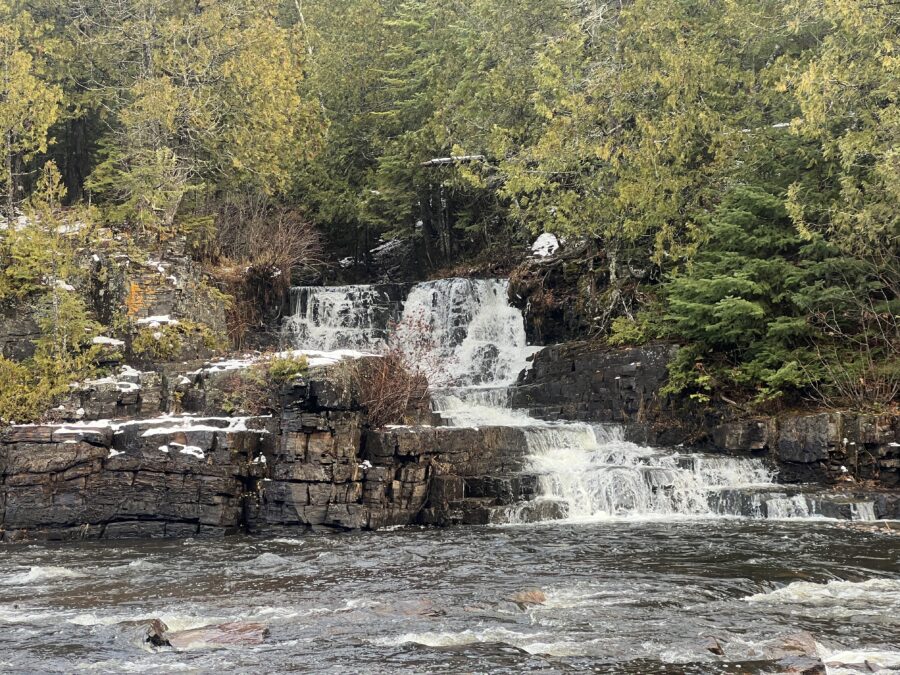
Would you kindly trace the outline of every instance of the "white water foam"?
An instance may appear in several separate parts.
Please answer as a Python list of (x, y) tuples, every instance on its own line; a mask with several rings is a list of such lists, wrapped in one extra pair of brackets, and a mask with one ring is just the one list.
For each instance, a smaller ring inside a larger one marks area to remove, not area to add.
[(32, 566), (29, 571), (11, 575), (4, 579), (0, 579), (0, 584), (7, 585), (31, 585), (62, 578), (80, 578), (85, 575), (65, 567), (49, 566), (44, 567), (38, 566)]
[(799, 581), (769, 592), (755, 594), (745, 598), (746, 602), (779, 605), (803, 605), (816, 608), (855, 609), (883, 612), (886, 605), (894, 610), (894, 616), (900, 616), (900, 579), (883, 579), (877, 578), (859, 582), (834, 580), (823, 583)]

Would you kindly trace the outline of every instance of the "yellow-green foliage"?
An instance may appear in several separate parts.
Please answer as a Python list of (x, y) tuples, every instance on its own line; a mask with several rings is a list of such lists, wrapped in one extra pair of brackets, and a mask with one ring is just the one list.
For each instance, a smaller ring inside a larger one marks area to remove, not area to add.
[(308, 369), (308, 358), (304, 355), (299, 356), (275, 357), (269, 362), (268, 369), (268, 374), (272, 381), (278, 384), (283, 384), (299, 376), (305, 375)]
[(32, 370), (22, 364), (17, 363), (0, 356), (0, 423), (23, 422), (29, 422), (38, 418), (52, 396), (52, 392), (48, 382), (36, 378)]
[(640, 313), (634, 318), (624, 317), (618, 317), (612, 321), (610, 336), (608, 338), (609, 343), (615, 345), (639, 345), (645, 343), (654, 337), (653, 329), (646, 315)]
[(243, 414), (258, 415), (272, 409), (274, 404), (273, 397), (274, 391), (264, 369), (257, 366), (228, 373), (215, 387), (211, 388), (207, 395), (207, 403), (218, 407), (225, 413), (229, 415)]
[(183, 346), (183, 338), (184, 334), (179, 324), (170, 324), (159, 327), (145, 327), (140, 329), (132, 341), (132, 350), (137, 357), (149, 360), (160, 361), (167, 361), (174, 360), (180, 353)]
[[(34, 22), (28, 12), (3, 0), (0, 4), (0, 81), (3, 94), (0, 98), (0, 136), (3, 140), (3, 152), (11, 159), (16, 156), (28, 162), (35, 154), (46, 152), (48, 144), (48, 131), (58, 117), (62, 93), (58, 87), (48, 84), (42, 77), (41, 64), (28, 49), (29, 44), (40, 44), (44, 39), (41, 28)], [(0, 181), (7, 189), (10, 181), (17, 182), (14, 175), (10, 175), (10, 168), (15, 175), (14, 161), (1, 161), (0, 166)]]
[(137, 333), (132, 342), (132, 351), (138, 357), (146, 360), (161, 361), (171, 361), (179, 358), (183, 349), (191, 344), (201, 344), (210, 351), (216, 351), (222, 349), (225, 341), (223, 337), (215, 334), (208, 325), (190, 321), (181, 321), (158, 327), (142, 327)]
[(304, 70), (298, 60), (303, 53), (292, 30), (280, 23), (270, 9), (238, 0), (207, 3), (197, 12), (190, 3), (149, 0), (141, 11), (111, 3), (84, 11), (84, 21), (69, 36), (79, 49), (106, 63), (110, 96), (103, 108), (113, 108), (116, 122), (105, 146), (103, 159), (91, 174), (88, 184), (101, 199), (110, 220), (162, 237), (196, 228), (199, 215), (188, 213), (191, 199), (206, 200), (209, 189), (248, 188), (270, 193), (289, 184), (291, 168), (299, 158), (309, 155), (321, 125), (314, 102), (300, 98), (299, 87)]
[(36, 191), (26, 206), (27, 223), (23, 228), (11, 230), (2, 245), (3, 267), (0, 271), (0, 296), (28, 303), (34, 308), (41, 335), (36, 341), (34, 358), (20, 364), (4, 360), (0, 369), (0, 420), (33, 421), (50, 408), (58, 397), (67, 392), (70, 383), (90, 376), (96, 372), (96, 360), (102, 348), (92, 344), (92, 338), (103, 329), (93, 318), (84, 300), (74, 287), (83, 280), (84, 270), (76, 261), (77, 249), (85, 241), (81, 235), (66, 234), (76, 214), (61, 210), (60, 203), (65, 193), (55, 166), (48, 162), (41, 174)]

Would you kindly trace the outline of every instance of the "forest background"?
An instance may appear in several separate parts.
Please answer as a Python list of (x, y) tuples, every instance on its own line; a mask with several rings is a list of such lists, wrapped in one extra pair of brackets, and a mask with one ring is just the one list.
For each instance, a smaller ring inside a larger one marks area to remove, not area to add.
[(42, 319), (35, 356), (22, 363), (0, 358), (0, 418), (27, 418), (36, 401), (49, 402), (74, 380), (98, 372), (98, 332), (128, 331), (127, 318), (105, 326), (79, 295), (69, 292), (84, 269), (79, 257), (110, 235), (142, 251), (156, 251), (179, 239), (209, 272), (219, 293), (261, 301), (259, 278), (285, 285), (317, 264), (349, 259), (365, 266), (375, 246), (394, 240), (412, 245), (420, 270), (434, 275), (463, 261), (516, 259), (538, 233), (554, 233), (569, 250), (584, 251), (576, 266), (602, 284), (587, 306), (585, 338), (625, 345), (666, 338), (683, 345), (671, 369), (669, 390), (706, 402), (717, 396), (741, 406), (762, 407), (803, 401), (868, 409), (896, 406), (900, 383), (900, 4), (887, 0), (330, 0), (261, 3), (245, 0), (5, 0), (0, 3), (0, 179), (4, 225), (0, 229), (0, 302), (30, 304)]

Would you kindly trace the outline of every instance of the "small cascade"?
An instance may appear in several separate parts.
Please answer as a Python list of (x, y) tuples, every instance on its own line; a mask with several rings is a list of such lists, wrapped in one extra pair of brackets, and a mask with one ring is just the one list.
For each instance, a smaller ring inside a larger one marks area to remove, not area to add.
[(470, 386), (485, 385), (496, 388), (511, 385), (527, 364), (526, 358), (537, 349), (527, 347), (524, 322), (521, 312), (509, 305), (507, 297), (508, 285), (507, 280), (451, 278), (417, 284), (411, 290), (405, 302), (397, 337), (401, 345), (421, 346), (425, 342), (424, 350), (435, 362), (432, 384), (440, 386)]
[(389, 338), (426, 371), (432, 386), (432, 405), (447, 425), (463, 427), (517, 427), (525, 439), (529, 479), (535, 487), (533, 500), (498, 506), (497, 522), (521, 522), (549, 519), (587, 520), (620, 517), (652, 518), (734, 516), (776, 519), (831, 517), (859, 520), (876, 519), (872, 501), (828, 499), (774, 483), (774, 472), (760, 459), (689, 453), (646, 447), (626, 441), (622, 427), (571, 422), (547, 422), (509, 406), (509, 388), (537, 348), (527, 346), (523, 317), (507, 300), (508, 283), (504, 280), (452, 278), (414, 284), (403, 300), (376, 286), (310, 287), (294, 288), (294, 314), (286, 327), (296, 347), (327, 350), (341, 348), (374, 351), (385, 349)]
[(292, 314), (285, 323), (286, 338), (297, 348), (327, 351), (346, 349), (376, 352), (384, 348), (389, 326), (400, 318), (400, 302), (392, 298), (387, 288), (372, 285), (329, 287), (295, 287), (291, 289)]
[(682, 455), (637, 445), (626, 441), (621, 427), (564, 424), (557, 427), (537, 428), (527, 434), (532, 470), (538, 474), (543, 498), (560, 502), (564, 517), (579, 520), (624, 516), (654, 517), (675, 516), (748, 515), (742, 504), (718, 499), (719, 492), (771, 486), (772, 474), (760, 460), (698, 455)]

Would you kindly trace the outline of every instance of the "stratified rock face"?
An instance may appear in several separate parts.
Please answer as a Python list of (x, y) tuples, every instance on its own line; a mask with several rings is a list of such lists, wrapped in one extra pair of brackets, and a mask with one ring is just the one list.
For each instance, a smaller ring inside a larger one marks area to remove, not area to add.
[(0, 306), (0, 356), (17, 361), (24, 360), (33, 356), (35, 349), (34, 341), (40, 337), (40, 329), (30, 308), (22, 305)]
[(224, 419), (166, 418), (115, 425), (105, 423), (97, 425), (12, 427), (0, 434), (0, 518), (4, 540), (98, 538), (218, 535), (237, 530), (241, 524), (245, 481), (254, 459), (269, 432), (262, 430), (251, 430)]
[[(535, 482), (520, 474), (526, 445), (520, 428), (395, 427), (376, 431), (367, 429), (365, 414), (342, 378), (319, 371), (307, 379), (298, 378), (282, 388), (277, 414), (248, 417), (169, 415), (121, 422), (85, 421), (43, 426), (13, 426), (0, 433), (0, 540), (208, 536), (221, 536), (232, 532), (273, 533), (320, 528), (344, 530), (416, 523), (488, 523), (504, 505), (534, 496)], [(204, 388), (199, 400), (210, 398), (218, 380), (198, 371), (189, 386)], [(110, 386), (109, 406), (119, 387)]]
[(668, 364), (677, 348), (671, 345), (661, 344), (638, 348), (616, 349), (604, 349), (592, 348), (582, 343), (569, 343), (545, 348), (535, 355), (533, 366), (520, 380), (513, 392), (512, 402), (515, 407), (529, 408), (536, 417), (606, 422), (642, 422), (643, 413), (657, 406), (658, 391), (666, 382)]

